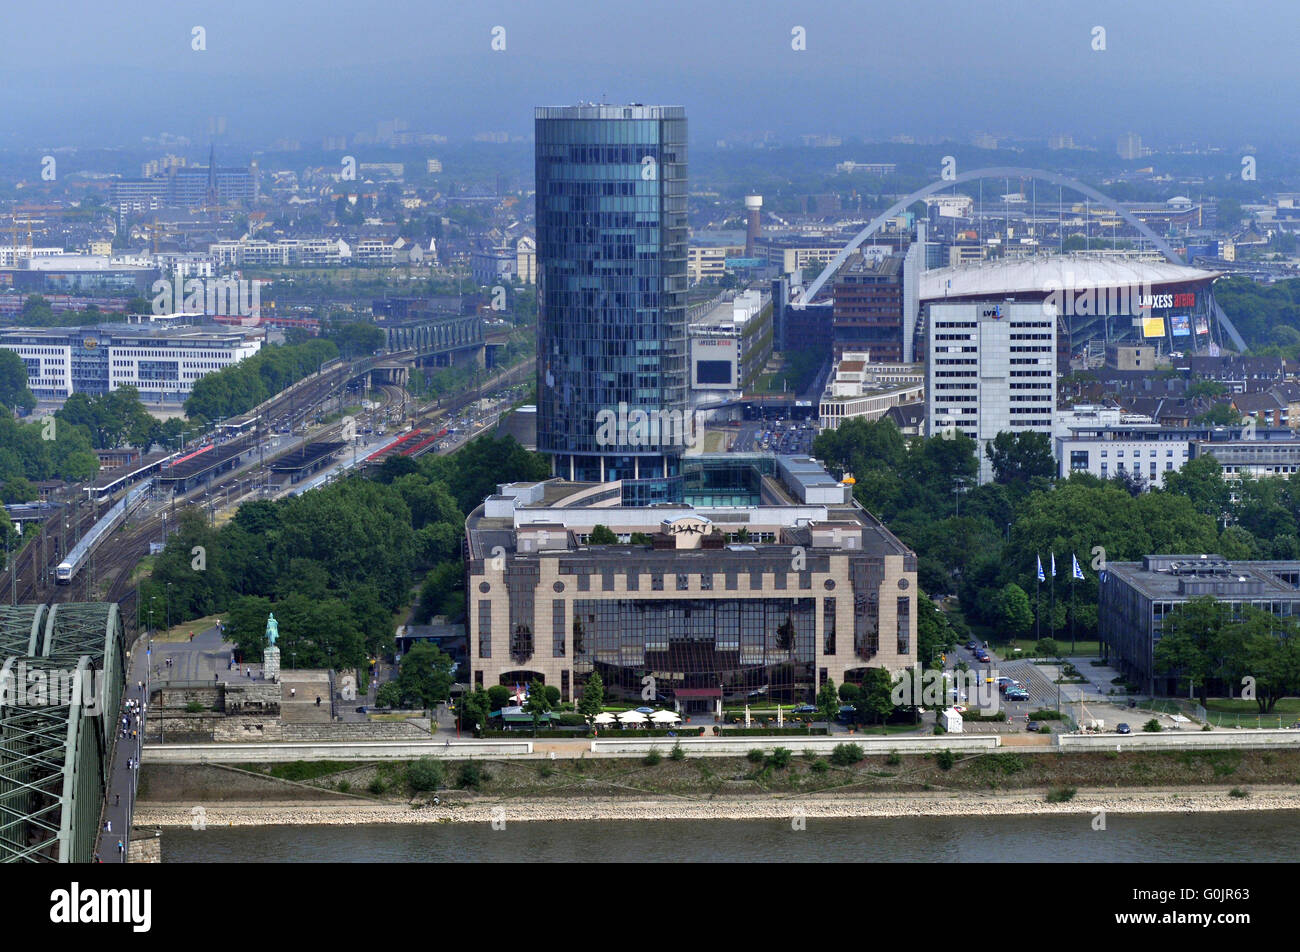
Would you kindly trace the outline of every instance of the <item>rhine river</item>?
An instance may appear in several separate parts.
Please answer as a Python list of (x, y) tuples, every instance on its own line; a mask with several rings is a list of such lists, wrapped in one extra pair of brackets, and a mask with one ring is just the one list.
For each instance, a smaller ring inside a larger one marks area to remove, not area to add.
[(1092, 814), (1019, 816), (806, 819), (806, 829), (794, 831), (790, 820), (674, 820), (543, 822), (514, 822), (499, 831), (484, 823), (232, 827), (201, 830), (165, 828), (162, 840), (163, 862), (517, 862), (521, 857), (561, 862), (633, 861), (642, 862), (998, 862), (1290, 862), (1300, 853), (1300, 811), (1107, 815), (1104, 830), (1094, 830)]

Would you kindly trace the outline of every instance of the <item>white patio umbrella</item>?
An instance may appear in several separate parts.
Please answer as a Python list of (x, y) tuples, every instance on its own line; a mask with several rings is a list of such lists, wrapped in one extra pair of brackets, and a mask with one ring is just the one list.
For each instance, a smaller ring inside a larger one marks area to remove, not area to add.
[(597, 725), (605, 725), (614, 723), (616, 719), (614, 714), (607, 712), (602, 712), (593, 717), (593, 723)]
[(660, 710), (650, 715), (650, 720), (659, 723), (675, 723), (680, 721), (681, 717), (676, 712), (665, 710)]
[(640, 713), (635, 711), (625, 711), (618, 715), (619, 721), (624, 725), (632, 723), (644, 723), (647, 719), (646, 715)]

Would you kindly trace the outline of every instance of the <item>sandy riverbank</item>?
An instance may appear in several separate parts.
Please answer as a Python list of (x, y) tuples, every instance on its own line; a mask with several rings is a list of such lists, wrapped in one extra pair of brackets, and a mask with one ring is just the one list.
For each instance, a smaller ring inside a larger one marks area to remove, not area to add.
[[(1227, 788), (1171, 790), (1080, 790), (1070, 802), (1047, 804), (1045, 791), (1020, 791), (1002, 794), (944, 794), (752, 797), (619, 799), (606, 798), (462, 799), (414, 808), (408, 803), (272, 802), (203, 804), (206, 826), (339, 825), (386, 823), (489, 822), (499, 808), (508, 822), (541, 821), (755, 819), (787, 819), (799, 808), (807, 818), (978, 816), (1092, 813), (1097, 807), (1113, 813), (1167, 813), (1278, 810), (1300, 810), (1300, 791), (1292, 787), (1255, 787), (1247, 797), (1232, 797)], [(143, 803), (136, 807), (134, 823), (141, 826), (192, 827), (195, 803)]]

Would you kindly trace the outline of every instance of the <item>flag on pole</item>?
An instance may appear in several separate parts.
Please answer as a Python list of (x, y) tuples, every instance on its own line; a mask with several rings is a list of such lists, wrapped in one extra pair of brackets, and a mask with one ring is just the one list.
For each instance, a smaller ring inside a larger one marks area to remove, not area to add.
[(1079, 563), (1077, 559), (1077, 555), (1072, 554), (1072, 578), (1080, 580), (1084, 580), (1084, 576)]
[(1037, 581), (1040, 582), (1044, 581), (1046, 577), (1044, 571), (1041, 560), (1041, 555), (1036, 555), (1037, 563)]
[(1054, 552), (1052, 552), (1050, 557), (1051, 561), (1051, 571), (1050, 573), (1052, 578), (1055, 578), (1056, 574)]

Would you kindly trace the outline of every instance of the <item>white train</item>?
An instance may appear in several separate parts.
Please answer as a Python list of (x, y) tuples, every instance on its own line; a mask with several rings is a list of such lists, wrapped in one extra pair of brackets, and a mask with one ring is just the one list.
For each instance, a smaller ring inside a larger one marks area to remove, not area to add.
[(130, 489), (125, 496), (112, 506), (108, 511), (77, 543), (68, 553), (66, 558), (56, 567), (56, 583), (62, 585), (69, 584), (89, 556), (109, 533), (123, 522), (127, 516), (133, 512), (146, 497), (152, 488), (152, 482), (145, 482)]

